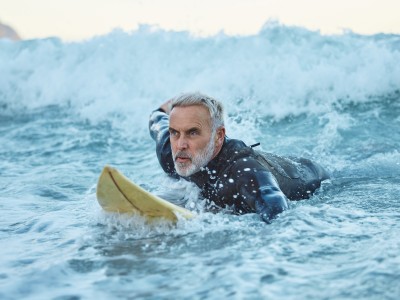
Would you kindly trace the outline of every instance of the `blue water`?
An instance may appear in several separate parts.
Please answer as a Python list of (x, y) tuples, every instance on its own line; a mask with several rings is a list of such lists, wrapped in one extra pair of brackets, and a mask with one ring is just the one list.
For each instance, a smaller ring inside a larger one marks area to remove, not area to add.
[[(400, 35), (364, 36), (348, 33), (328, 37), (305, 29), (269, 23), (257, 35), (247, 36), (220, 35), (206, 38), (195, 37), (186, 32), (165, 31), (144, 26), (131, 33), (119, 31), (78, 43), (65, 43), (56, 39), (29, 40), (20, 42), (0, 41), (0, 299), (285, 299), (399, 299), (400, 288)], [(227, 110), (227, 135), (251, 143), (260, 142), (263, 150), (281, 154), (293, 154), (312, 158), (326, 167), (333, 175), (311, 199), (294, 203), (270, 225), (261, 222), (256, 214), (237, 216), (204, 212), (195, 187), (182, 181), (176, 182), (166, 177), (158, 164), (147, 128), (148, 114), (169, 98), (184, 91), (201, 91), (222, 100)], [(103, 212), (96, 201), (95, 190), (97, 179), (104, 164), (116, 166), (129, 177), (152, 192), (179, 199), (184, 195), (183, 205), (197, 212), (197, 219), (180, 222), (175, 226), (165, 221), (147, 226), (142, 218)]]

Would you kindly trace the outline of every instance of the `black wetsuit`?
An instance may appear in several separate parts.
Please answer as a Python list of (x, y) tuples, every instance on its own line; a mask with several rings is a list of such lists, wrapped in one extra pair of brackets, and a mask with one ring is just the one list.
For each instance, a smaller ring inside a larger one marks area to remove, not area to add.
[[(235, 213), (241, 214), (258, 212), (266, 222), (288, 208), (287, 198), (291, 200), (298, 200), (308, 198), (320, 186), (321, 182), (329, 177), (326, 171), (319, 165), (303, 158), (289, 157), (283, 157), (268, 153), (256, 151), (239, 140), (225, 138), (222, 148), (216, 157), (211, 160), (206, 166), (196, 173), (188, 177), (183, 178), (195, 183), (200, 189), (203, 197), (215, 203), (218, 207), (229, 208)], [(151, 136), (156, 142), (156, 150), (158, 159), (163, 169), (169, 175), (177, 178), (181, 177), (175, 172), (169, 136), (169, 116), (160, 109), (153, 112), (150, 117), (149, 127)]]

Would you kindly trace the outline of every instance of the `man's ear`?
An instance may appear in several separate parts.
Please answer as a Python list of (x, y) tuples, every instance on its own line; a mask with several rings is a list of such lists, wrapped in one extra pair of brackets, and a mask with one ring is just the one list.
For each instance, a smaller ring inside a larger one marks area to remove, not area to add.
[(226, 127), (222, 126), (218, 128), (216, 134), (216, 142), (218, 146), (222, 145), (225, 137), (225, 128)]

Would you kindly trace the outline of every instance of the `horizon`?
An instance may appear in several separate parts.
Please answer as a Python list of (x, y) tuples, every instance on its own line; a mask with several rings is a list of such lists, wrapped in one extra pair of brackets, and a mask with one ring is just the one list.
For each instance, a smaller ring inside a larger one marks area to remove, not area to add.
[[(228, 35), (250, 35), (257, 34), (268, 21), (273, 20), (284, 26), (302, 27), (312, 31), (318, 31), (322, 34), (339, 34), (349, 31), (359, 34), (368, 35), (381, 33), (392, 34), (400, 34), (400, 20), (396, 14), (400, 9), (400, 1), (392, 0), (371, 1), (353, 0), (350, 4), (344, 0), (339, 0), (334, 3), (326, 1), (300, 0), (296, 1), (286, 0), (221, 0), (217, 1), (205, 0), (200, 4), (194, 0), (171, 0), (167, 2), (162, 0), (120, 0), (112, 2), (111, 0), (87, 0), (83, 2), (76, 0), (38, 0), (34, 1), (26, 0), (15, 0), (6, 4), (4, 0), (0, 0), (1, 13), (0, 22), (13, 28), (22, 39), (31, 39), (53, 37), (57, 37), (65, 41), (77, 41), (107, 34), (116, 29), (121, 29), (128, 32), (137, 30), (140, 25), (156, 26), (163, 30), (186, 31), (198, 36), (212, 36), (222, 32)], [(30, 11), (28, 16), (25, 11)]]

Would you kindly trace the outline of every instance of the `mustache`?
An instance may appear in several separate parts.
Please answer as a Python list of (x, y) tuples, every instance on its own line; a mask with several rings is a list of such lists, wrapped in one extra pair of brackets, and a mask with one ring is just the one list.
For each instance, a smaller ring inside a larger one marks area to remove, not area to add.
[(184, 151), (179, 151), (175, 154), (174, 158), (175, 162), (178, 157), (181, 158), (187, 158), (192, 159), (192, 156), (186, 152)]

